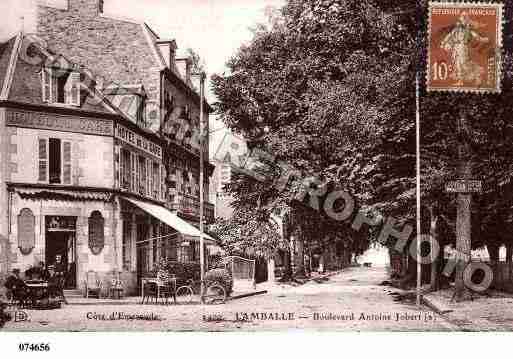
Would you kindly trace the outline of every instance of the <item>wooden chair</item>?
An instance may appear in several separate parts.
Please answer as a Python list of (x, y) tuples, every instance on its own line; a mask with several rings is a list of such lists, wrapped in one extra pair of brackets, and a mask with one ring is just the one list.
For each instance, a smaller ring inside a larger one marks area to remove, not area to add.
[(12, 291), (11, 304), (20, 308), (25, 308), (31, 301), (30, 292), (27, 286), (23, 284), (22, 286), (21, 282), (19, 285), (12, 289)]
[(171, 278), (169, 281), (165, 282), (163, 287), (161, 287), (160, 294), (159, 292), (161, 298), (165, 299), (165, 303), (167, 306), (170, 297), (172, 296), (174, 300), (174, 304), (176, 304), (176, 288), (177, 290), (176, 282), (176, 278)]
[(147, 304), (151, 298), (152, 303), (154, 298), (156, 303), (158, 299), (158, 285), (156, 281), (150, 281), (147, 279), (142, 279), (142, 304), (144, 304), (146, 298), (146, 302)]
[(100, 299), (102, 290), (102, 283), (98, 275), (95, 271), (90, 270), (86, 274), (86, 280), (84, 281), (85, 287), (85, 297), (88, 298), (91, 296), (95, 297), (99, 299)]
[(112, 279), (111, 280), (109, 290), (109, 298), (110, 296), (113, 300), (114, 299), (116, 294), (117, 294), (117, 298), (119, 299), (123, 297), (124, 287), (123, 282), (121, 279), (121, 272), (119, 272), (113, 271)]

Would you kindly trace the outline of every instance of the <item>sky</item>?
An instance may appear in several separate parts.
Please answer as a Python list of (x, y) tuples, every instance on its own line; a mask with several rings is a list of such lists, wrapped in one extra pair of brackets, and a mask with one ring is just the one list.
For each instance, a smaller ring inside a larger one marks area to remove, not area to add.
[[(225, 69), (225, 64), (241, 45), (251, 40), (252, 34), (250, 28), (266, 21), (265, 12), (266, 7), (282, 7), (286, 0), (105, 0), (104, 13), (119, 17), (126, 17), (147, 23), (163, 38), (176, 40), (179, 51), (191, 47), (203, 58), (209, 76), (214, 73), (222, 74)], [(38, 1), (45, 1), (52, 5), (65, 6), (68, 0), (0, 0), (0, 11), (3, 20), (0, 26), (0, 42), (12, 36), (23, 27), (26, 32), (33, 32), (35, 27), (35, 8)], [(223, 135), (223, 131), (218, 131), (211, 140), (213, 147)], [(212, 119), (210, 129), (217, 129), (223, 125)], [(210, 103), (215, 100), (210, 91), (207, 95)]]

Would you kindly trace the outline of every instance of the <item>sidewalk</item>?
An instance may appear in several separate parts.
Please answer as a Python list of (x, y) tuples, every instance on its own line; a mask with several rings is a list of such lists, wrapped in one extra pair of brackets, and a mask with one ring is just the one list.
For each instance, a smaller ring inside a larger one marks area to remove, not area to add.
[(509, 331), (513, 330), (513, 295), (506, 293), (494, 291), (490, 292), (491, 297), (479, 295), (475, 295), (473, 300), (469, 300), (461, 302), (451, 301), (454, 292), (452, 288), (424, 295), (424, 299), (427, 305), (429, 303), (432, 308), (440, 313), (446, 319), (453, 324), (458, 326), (463, 331)]
[[(67, 298), (68, 305), (127, 305), (142, 304), (142, 296), (130, 296), (128, 297), (124, 297), (120, 299), (102, 298), (95, 298), (73, 297)], [(263, 289), (258, 288), (253, 291), (234, 292), (227, 298), (227, 302), (230, 301), (251, 296), (268, 293)], [(197, 304), (200, 302), (199, 295), (194, 296), (192, 302), (188, 304)], [(172, 297), (168, 299), (168, 305), (174, 305), (175, 303)], [(160, 298), (157, 304), (165, 304), (165, 299)], [(181, 305), (179, 298), (177, 298), (177, 304)], [(156, 304), (150, 300), (148, 304)]]
[(316, 282), (318, 283), (326, 281), (331, 277), (339, 274), (347, 270), (349, 268), (345, 268), (339, 270), (326, 272), (324, 273), (312, 272), (312, 275), (310, 277), (292, 282), (265, 282), (257, 284), (256, 287), (257, 291), (262, 291), (264, 290), (271, 294), (279, 294), (290, 291), (291, 289), (299, 287), (304, 285), (308, 283)]

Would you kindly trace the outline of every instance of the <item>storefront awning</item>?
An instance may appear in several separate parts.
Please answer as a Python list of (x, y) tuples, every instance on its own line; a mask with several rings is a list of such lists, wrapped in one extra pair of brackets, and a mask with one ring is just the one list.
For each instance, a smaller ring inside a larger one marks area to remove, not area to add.
[(108, 192), (102, 191), (73, 190), (50, 189), (28, 188), (18, 188), (14, 187), (14, 191), (23, 199), (29, 199), (36, 200), (41, 199), (45, 200), (70, 201), (100, 201), (109, 202), (112, 198), (112, 194)]
[[(166, 208), (162, 206), (129, 198), (123, 197), (126, 200), (157, 219), (173, 228), (182, 234), (192, 237), (193, 240), (199, 240), (201, 232), (195, 227)], [(215, 244), (216, 242), (213, 238), (203, 232), (203, 237), (206, 244)]]

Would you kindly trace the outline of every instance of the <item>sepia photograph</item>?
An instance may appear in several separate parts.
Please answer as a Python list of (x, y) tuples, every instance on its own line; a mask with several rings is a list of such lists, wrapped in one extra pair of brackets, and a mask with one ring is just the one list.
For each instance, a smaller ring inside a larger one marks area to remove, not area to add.
[[(15, 333), (123, 332), (188, 333), (392, 332), (512, 332), (513, 324), (513, 1), (331, 0), (1, 0), (0, 17), (0, 336)], [(13, 341), (17, 352), (53, 352), (47, 341)]]

